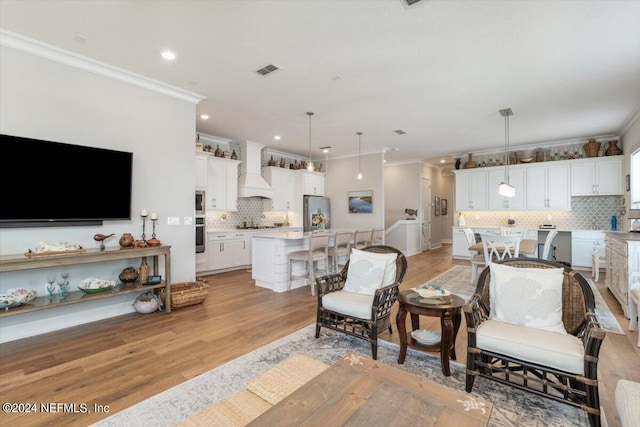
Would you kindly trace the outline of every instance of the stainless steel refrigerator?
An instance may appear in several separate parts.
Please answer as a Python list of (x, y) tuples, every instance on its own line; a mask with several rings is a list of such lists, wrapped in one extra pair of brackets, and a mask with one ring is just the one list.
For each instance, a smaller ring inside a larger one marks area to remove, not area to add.
[(303, 221), (304, 231), (313, 231), (318, 229), (318, 226), (313, 224), (313, 218), (317, 215), (321, 215), (330, 220), (328, 223), (324, 224), (324, 229), (329, 229), (331, 225), (330, 217), (330, 199), (326, 197), (305, 195), (303, 201), (303, 206), (304, 210), (303, 215)]

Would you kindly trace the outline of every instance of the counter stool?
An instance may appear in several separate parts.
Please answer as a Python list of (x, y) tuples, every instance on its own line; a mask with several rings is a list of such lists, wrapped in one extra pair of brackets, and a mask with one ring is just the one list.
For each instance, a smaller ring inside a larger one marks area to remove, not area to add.
[(374, 245), (384, 245), (384, 239), (385, 235), (384, 234), (385, 230), (382, 228), (378, 229), (374, 229), (372, 235), (372, 240), (371, 244)]
[[(630, 317), (629, 330), (634, 331), (638, 329), (638, 322), (639, 324), (638, 316), (640, 312), (640, 286), (630, 290), (629, 295), (631, 300), (630, 309)], [(637, 346), (640, 347), (640, 331), (638, 331), (638, 341)]]
[[(291, 289), (291, 279), (307, 279), (311, 289), (311, 294), (315, 296), (315, 273), (317, 269), (317, 262), (323, 260), (324, 266), (323, 274), (329, 274), (330, 267), (328, 255), (330, 233), (313, 233), (309, 238), (309, 245), (308, 249), (291, 252), (288, 256), (289, 270), (289, 278), (288, 289)], [(305, 263), (305, 275), (297, 275), (293, 274), (293, 263), (296, 261)]]
[(605, 267), (605, 245), (599, 244), (594, 244), (592, 254), (592, 277), (595, 277), (595, 282), (598, 282), (599, 278), (599, 273), (600, 267)]
[[(329, 256), (331, 263), (331, 267), (334, 273), (338, 272), (340, 267), (345, 265), (349, 258), (351, 250), (352, 231), (334, 232), (334, 241), (333, 245), (329, 246)], [(340, 257), (344, 257), (344, 263), (340, 264)]]

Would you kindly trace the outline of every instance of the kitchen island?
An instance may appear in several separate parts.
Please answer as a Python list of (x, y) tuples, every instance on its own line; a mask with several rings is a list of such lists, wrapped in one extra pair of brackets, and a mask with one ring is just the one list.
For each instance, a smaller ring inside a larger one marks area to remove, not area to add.
[[(276, 292), (283, 292), (308, 285), (307, 281), (302, 279), (292, 279), (289, 288), (289, 275), (288, 254), (294, 251), (308, 249), (309, 241), (309, 236), (317, 232), (301, 232), (284, 232), (264, 233), (252, 236), (252, 276), (257, 286), (270, 289)], [(302, 263), (293, 263), (294, 274), (304, 275), (305, 268)], [(332, 234), (343, 231), (354, 231), (350, 229), (334, 229), (325, 231)], [(325, 268), (321, 262), (319, 268)], [(330, 244), (334, 243), (330, 238)]]

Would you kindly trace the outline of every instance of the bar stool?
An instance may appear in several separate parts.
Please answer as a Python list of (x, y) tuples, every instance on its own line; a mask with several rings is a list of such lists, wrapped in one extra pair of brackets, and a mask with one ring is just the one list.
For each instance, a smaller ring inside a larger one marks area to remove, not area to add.
[(605, 245), (596, 243), (593, 247), (592, 256), (592, 277), (595, 277), (595, 282), (598, 282), (599, 278), (599, 271), (601, 266), (605, 268)]
[[(315, 273), (317, 269), (317, 262), (323, 260), (325, 269), (321, 271), (325, 274), (329, 274), (330, 267), (328, 255), (330, 233), (313, 233), (309, 238), (309, 245), (308, 249), (291, 252), (288, 256), (289, 270), (289, 278), (288, 289), (291, 289), (291, 279), (307, 279), (311, 288), (311, 294), (315, 296)], [(293, 263), (296, 261), (305, 263), (305, 275), (295, 275), (293, 272)]]
[[(329, 246), (329, 256), (333, 272), (338, 272), (338, 268), (345, 265), (349, 258), (351, 250), (352, 231), (341, 231), (333, 234), (333, 238), (334, 242), (333, 245)], [(344, 263), (340, 264), (340, 257), (344, 256)]]
[[(630, 317), (629, 330), (634, 331), (638, 329), (639, 319), (638, 321), (638, 316), (640, 312), (640, 287), (637, 287), (629, 291), (629, 296), (631, 301), (630, 308)], [(640, 330), (638, 336), (638, 341), (637, 346), (640, 347)]]
[(353, 246), (357, 249), (361, 249), (371, 245), (373, 234), (374, 229), (363, 229), (361, 230), (356, 230), (355, 234), (355, 238), (353, 242)]

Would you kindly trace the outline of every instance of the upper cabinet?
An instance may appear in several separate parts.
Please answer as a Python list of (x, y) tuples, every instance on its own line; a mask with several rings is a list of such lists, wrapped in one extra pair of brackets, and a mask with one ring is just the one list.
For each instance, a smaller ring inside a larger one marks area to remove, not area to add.
[(623, 156), (613, 156), (611, 157), (601, 157), (573, 160), (571, 166), (571, 196), (616, 195), (623, 195)]
[(525, 190), (526, 174), (524, 166), (509, 166), (508, 173), (509, 183), (515, 187), (516, 191), (514, 198), (505, 197), (499, 194), (498, 190), (499, 184), (505, 181), (505, 171), (504, 167), (496, 168), (491, 168), (488, 173), (488, 180), (489, 210), (523, 210), (526, 208), (525, 201)]
[(526, 168), (526, 205), (527, 209), (541, 210), (571, 210), (570, 180), (570, 165), (563, 162), (556, 162), (562, 164), (553, 164), (554, 162), (550, 162), (549, 164), (531, 165)]
[(238, 166), (240, 161), (210, 156), (209, 160), (207, 201), (207, 209), (216, 210), (237, 211), (238, 171)]
[(489, 208), (488, 201), (488, 172), (483, 169), (470, 169), (468, 170), (460, 170), (456, 171), (455, 185), (455, 190), (456, 210), (486, 210)]
[(208, 153), (202, 152), (196, 152), (195, 161), (195, 188), (199, 190), (206, 190), (208, 185), (208, 160), (210, 156)]
[(296, 210), (296, 175), (294, 170), (276, 167), (262, 167), (262, 175), (266, 181), (270, 184), (274, 191), (273, 198), (264, 200), (264, 209), (270, 211), (289, 211)]
[(314, 172), (300, 169), (295, 171), (297, 175), (296, 184), (297, 191), (296, 192), (300, 197), (296, 198), (301, 200), (303, 195), (310, 195), (323, 196), (325, 195), (324, 186), (324, 173)]

